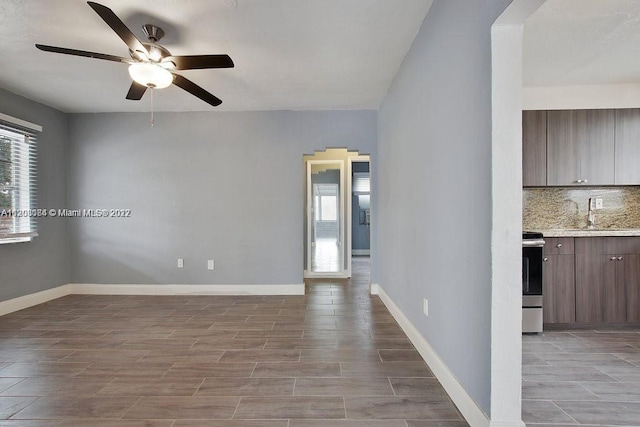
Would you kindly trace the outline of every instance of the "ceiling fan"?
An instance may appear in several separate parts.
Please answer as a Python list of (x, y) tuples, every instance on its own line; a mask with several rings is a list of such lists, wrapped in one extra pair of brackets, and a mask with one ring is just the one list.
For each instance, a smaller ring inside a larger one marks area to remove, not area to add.
[(164, 88), (173, 84), (213, 106), (217, 106), (223, 103), (220, 99), (181, 75), (174, 72), (178, 70), (207, 69), (214, 68), (233, 68), (234, 64), (231, 58), (226, 54), (212, 55), (173, 56), (166, 48), (156, 43), (164, 36), (164, 31), (159, 27), (149, 24), (143, 26), (143, 30), (149, 42), (141, 42), (118, 17), (110, 8), (88, 0), (88, 5), (103, 19), (124, 42), (128, 46), (130, 58), (126, 58), (112, 55), (72, 49), (38, 44), (34, 45), (40, 50), (52, 52), (118, 62), (129, 64), (129, 73), (133, 81), (125, 99), (134, 100), (140, 100), (148, 88)]

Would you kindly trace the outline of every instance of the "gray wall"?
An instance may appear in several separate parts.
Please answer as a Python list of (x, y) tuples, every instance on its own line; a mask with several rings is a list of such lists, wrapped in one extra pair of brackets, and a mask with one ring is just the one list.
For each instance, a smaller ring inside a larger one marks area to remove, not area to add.
[[(476, 402), (490, 415), (491, 285), (491, 61), (490, 28), (495, 19), (509, 4), (511, 0), (435, 0), (379, 111), (377, 162), (373, 162), (374, 202), (377, 206), (379, 261), (378, 282), (427, 340)], [(429, 299), (429, 317), (422, 315), (422, 297)]]
[[(72, 262), (71, 281), (75, 283), (192, 284), (295, 284), (303, 282), (303, 155), (330, 147), (343, 147), (369, 154), (375, 146), (377, 113), (373, 111), (332, 111), (298, 112), (275, 111), (236, 113), (156, 113), (154, 128), (149, 127), (149, 114), (73, 114), (70, 119), (69, 208), (131, 208), (131, 218), (73, 218), (69, 220)], [(206, 259), (215, 259), (215, 271), (206, 270)], [(185, 258), (185, 269), (176, 269), (177, 257)]]
[[(25, 295), (52, 288), (69, 282), (69, 267), (67, 225), (64, 220), (47, 218), (39, 219), (39, 236), (31, 242), (0, 245), (0, 301)], [(0, 88), (0, 112), (24, 120), (43, 126), (43, 132), (39, 135), (38, 158), (39, 177), (38, 182), (39, 208), (64, 208), (66, 203), (67, 137), (68, 129), (67, 116), (63, 113)]]

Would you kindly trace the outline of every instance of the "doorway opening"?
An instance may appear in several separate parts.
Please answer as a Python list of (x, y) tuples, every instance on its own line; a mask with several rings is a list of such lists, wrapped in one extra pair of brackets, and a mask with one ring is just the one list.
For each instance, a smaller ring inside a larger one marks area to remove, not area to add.
[(371, 244), (370, 246), (371, 202), (370, 165), (369, 160), (352, 160), (351, 165), (351, 177), (352, 183), (351, 190), (352, 203), (351, 226), (351, 255), (354, 257), (366, 257), (370, 256)]
[[(304, 278), (330, 277), (335, 278), (350, 278), (352, 269), (352, 255), (368, 257), (370, 249), (369, 243), (370, 239), (369, 231), (371, 222), (369, 172), (369, 156), (342, 149), (328, 149), (322, 152), (304, 156), (305, 209), (304, 216), (305, 237)], [(355, 242), (356, 251), (351, 250)]]

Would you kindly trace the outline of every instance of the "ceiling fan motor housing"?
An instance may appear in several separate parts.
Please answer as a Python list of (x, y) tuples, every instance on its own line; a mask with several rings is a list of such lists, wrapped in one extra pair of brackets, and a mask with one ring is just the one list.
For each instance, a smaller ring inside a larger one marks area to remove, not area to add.
[[(147, 50), (148, 54), (148, 59), (154, 62), (161, 62), (165, 58), (171, 56), (170, 51), (159, 44), (142, 42), (142, 44)], [(141, 60), (136, 54), (130, 50), (130, 54), (133, 59)]]
[(142, 26), (142, 28), (145, 35), (151, 42), (156, 42), (160, 40), (164, 35), (164, 31), (160, 28), (152, 24), (147, 24)]

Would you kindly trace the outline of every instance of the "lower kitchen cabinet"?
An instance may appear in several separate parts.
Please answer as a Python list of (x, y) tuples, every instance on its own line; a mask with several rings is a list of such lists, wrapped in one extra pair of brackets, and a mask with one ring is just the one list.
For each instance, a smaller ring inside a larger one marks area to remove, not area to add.
[(582, 238), (576, 239), (575, 274), (576, 284), (576, 321), (580, 323), (600, 323), (605, 322), (616, 323), (640, 321), (640, 253), (626, 253), (632, 245), (630, 238), (606, 238)]
[(552, 254), (543, 256), (543, 281), (544, 285), (543, 294), (543, 323), (574, 323), (576, 319), (575, 270), (574, 254)]
[(640, 237), (577, 237), (575, 238), (545, 238), (543, 265), (543, 323), (622, 323), (627, 322), (640, 323)]
[(604, 292), (606, 283), (610, 283), (615, 281), (615, 273), (614, 264), (610, 264), (606, 255), (600, 254), (578, 254), (575, 256), (576, 278), (576, 321), (580, 323), (599, 322), (604, 322), (604, 305), (605, 297)]
[(607, 280), (604, 283), (604, 322), (626, 322), (627, 318), (626, 307), (626, 285), (627, 277), (624, 266), (626, 260), (621, 256), (617, 256), (609, 255), (604, 262), (609, 263), (605, 269), (607, 271), (613, 270), (613, 273), (610, 273), (605, 276)]
[(640, 254), (628, 254), (623, 256), (622, 262), (626, 284), (626, 306), (627, 322), (640, 322)]

